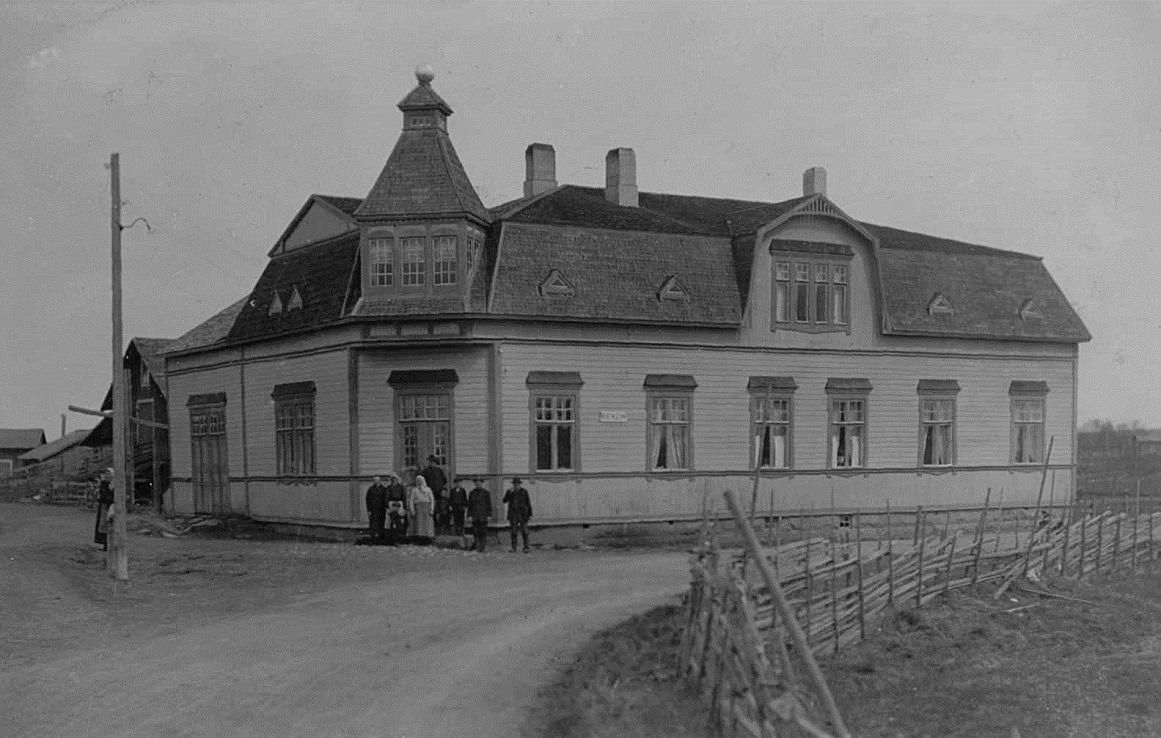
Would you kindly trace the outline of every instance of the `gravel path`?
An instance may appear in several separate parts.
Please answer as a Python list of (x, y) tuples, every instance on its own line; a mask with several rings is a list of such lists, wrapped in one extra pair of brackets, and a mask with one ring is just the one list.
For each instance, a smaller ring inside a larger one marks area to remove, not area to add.
[[(355, 557), (364, 568), (369, 562), (384, 574), (369, 581), (317, 585), (313, 593), (299, 594), (305, 575), (324, 576), (329, 569), (304, 567), (288, 582), (260, 580), (249, 587), (292, 588), (286, 596), (255, 600), (248, 612), (198, 613), (196, 603), (221, 611), (211, 600), (179, 592), (189, 617), (171, 616), (145, 637), (137, 630), (132, 638), (106, 625), (82, 645), (43, 650), (44, 657), (15, 662), (0, 675), (0, 704), (6, 703), (0, 735), (463, 736), (516, 734), (539, 686), (551, 677), (558, 663), (588, 635), (629, 616), (675, 598), (687, 584), (686, 556), (672, 553), (551, 552), (470, 556), (457, 552), (420, 553), (414, 549), (370, 549), (297, 543), (297, 564), (310, 557)], [(10, 565), (0, 572), (0, 584), (11, 585), (19, 578), (34, 600), (42, 602), (56, 586), (28, 574), (44, 561), (31, 555), (39, 538), (31, 524), (15, 531), (0, 524), (0, 551)], [(258, 567), (278, 543), (149, 539), (147, 545), (172, 553), (220, 544), (231, 553), (252, 551)], [(153, 594), (145, 581), (140, 606), (150, 608)], [(219, 580), (204, 577), (188, 586), (210, 586)]]

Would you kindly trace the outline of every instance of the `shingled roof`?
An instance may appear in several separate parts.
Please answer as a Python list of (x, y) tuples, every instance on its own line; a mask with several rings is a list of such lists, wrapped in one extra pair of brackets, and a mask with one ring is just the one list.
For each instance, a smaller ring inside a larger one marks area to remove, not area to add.
[(237, 317), (250, 298), (246, 296), (217, 313), (177, 338), (172, 340), (166, 350), (167, 354), (175, 353), (205, 347), (224, 340), (229, 333)]
[[(254, 338), (325, 325), (340, 319), (359, 245), (359, 232), (354, 232), (296, 249), (269, 261), (250, 296), (240, 309), (227, 336), (227, 340)], [(302, 301), (302, 309), (288, 309), (291, 298), (296, 290)], [(276, 293), (283, 308), (275, 314), (270, 314)]]
[(0, 450), (28, 450), (41, 445), (45, 443), (45, 435), (43, 429), (6, 429), (0, 428)]
[[(879, 259), (884, 288), (885, 332), (898, 335), (928, 335), (981, 338), (1083, 342), (1092, 338), (1039, 257), (878, 226), (863, 224), (880, 241)], [(950, 303), (952, 312), (932, 312), (927, 308), (938, 293)]]
[(17, 457), (22, 461), (28, 464), (41, 463), (79, 444), (87, 438), (92, 429), (81, 429), (70, 432), (58, 439), (36, 447)]
[[(742, 307), (732, 266), (731, 241), (711, 236), (659, 234), (634, 229), (622, 232), (605, 229), (577, 228), (564, 229), (550, 225), (507, 221), (503, 227), (500, 243), (501, 262), (489, 311), (493, 314), (613, 321), (708, 324), (734, 326), (741, 321)], [(555, 269), (574, 288), (572, 294), (558, 295), (538, 289)], [(659, 291), (674, 276), (687, 292), (689, 299), (664, 299)]]
[(404, 111), (431, 111), (432, 119), (426, 127), (405, 126), (382, 171), (367, 196), (354, 213), (355, 217), (370, 218), (389, 216), (472, 216), (485, 224), (490, 221), (490, 216), (471, 183), (443, 125), (437, 123), (453, 111), (431, 88), (428, 80), (421, 79), (420, 84), (397, 106)]

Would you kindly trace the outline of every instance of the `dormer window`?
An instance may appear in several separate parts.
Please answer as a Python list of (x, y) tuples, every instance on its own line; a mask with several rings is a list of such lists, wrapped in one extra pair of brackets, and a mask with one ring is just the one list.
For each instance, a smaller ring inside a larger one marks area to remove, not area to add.
[(539, 287), (540, 294), (544, 296), (555, 296), (570, 297), (575, 294), (575, 287), (563, 275), (559, 270), (553, 269)]
[[(840, 254), (825, 254), (825, 248), (814, 248), (822, 254), (783, 254), (783, 247), (771, 247), (774, 254), (772, 301), (772, 330), (786, 329), (816, 332), (846, 330), (849, 322), (849, 259)], [(804, 251), (813, 247), (807, 244), (797, 246)], [(831, 246), (819, 243), (819, 247)]]
[(283, 313), (283, 305), (279, 295), (276, 291), (268, 311), (268, 316), (274, 316)]
[(1021, 320), (1042, 319), (1043, 315), (1033, 299), (1028, 299), (1023, 302), (1019, 311), (1019, 317)]
[(287, 312), (292, 312), (296, 310), (303, 310), (303, 300), (296, 286), (294, 287), (286, 308)]
[(658, 293), (658, 298), (663, 301), (667, 300), (674, 301), (684, 301), (689, 302), (692, 298), (688, 291), (679, 281), (676, 276), (671, 276), (666, 278)]
[(929, 302), (927, 308), (929, 315), (954, 315), (955, 311), (951, 303), (947, 297), (941, 293), (936, 293)]

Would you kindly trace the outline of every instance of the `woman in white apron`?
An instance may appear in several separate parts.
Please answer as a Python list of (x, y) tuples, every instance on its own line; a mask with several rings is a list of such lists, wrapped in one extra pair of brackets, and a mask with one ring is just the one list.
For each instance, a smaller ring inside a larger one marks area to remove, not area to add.
[(434, 502), (434, 494), (432, 490), (427, 484), (422, 475), (415, 477), (415, 484), (410, 493), (409, 502), (409, 510), (412, 518), (411, 533), (414, 537), (430, 539), (435, 535), (433, 516)]

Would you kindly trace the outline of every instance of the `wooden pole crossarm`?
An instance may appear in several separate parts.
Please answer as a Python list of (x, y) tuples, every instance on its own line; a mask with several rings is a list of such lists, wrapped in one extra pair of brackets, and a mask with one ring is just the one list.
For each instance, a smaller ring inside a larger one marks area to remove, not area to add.
[[(114, 411), (101, 411), (69, 405), (68, 410), (82, 414), (108, 418), (114, 417)], [(130, 416), (129, 421), (145, 427), (167, 430), (169, 425)]]

